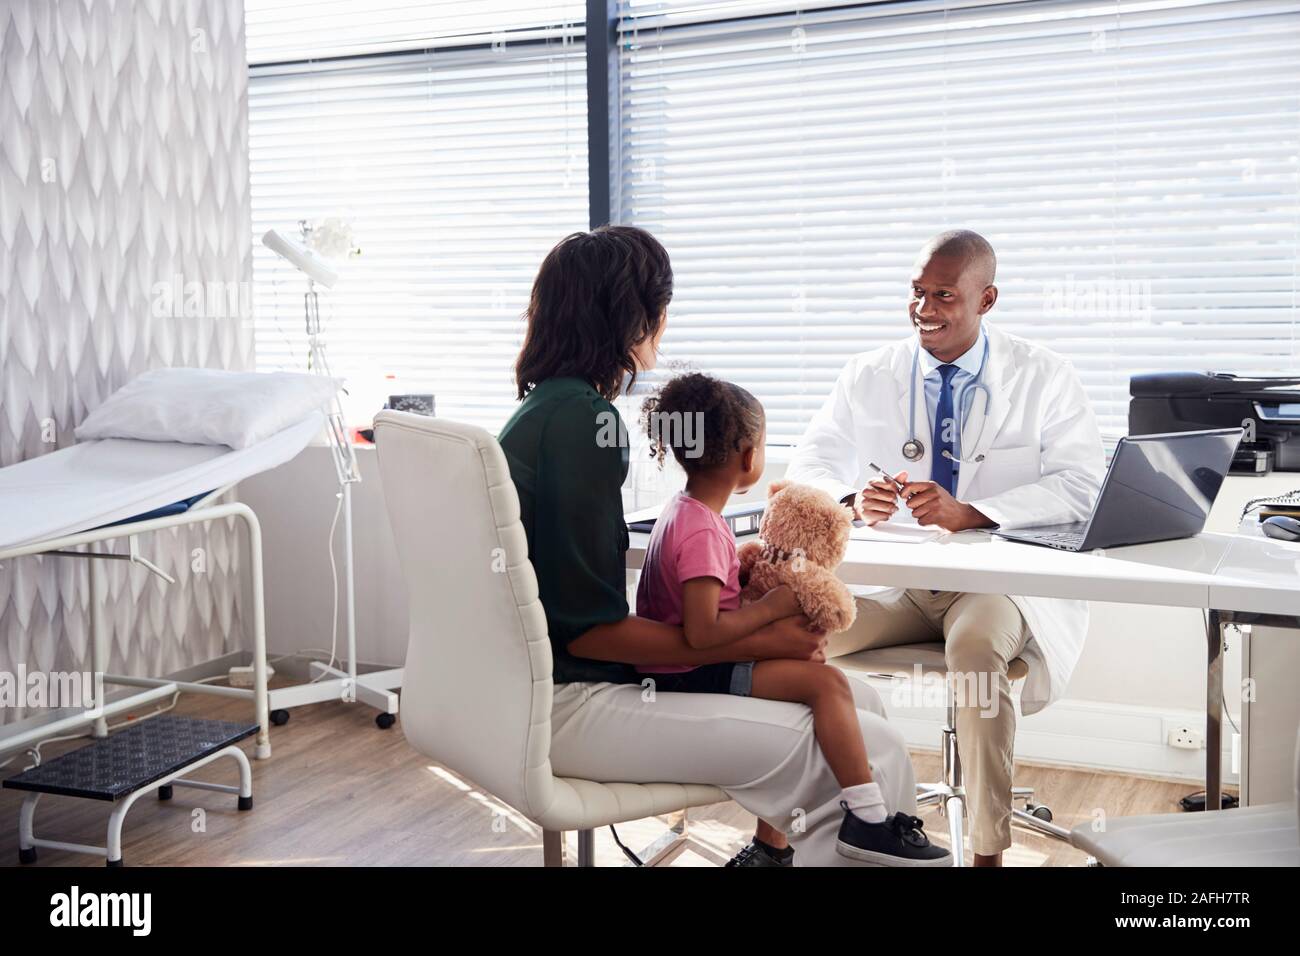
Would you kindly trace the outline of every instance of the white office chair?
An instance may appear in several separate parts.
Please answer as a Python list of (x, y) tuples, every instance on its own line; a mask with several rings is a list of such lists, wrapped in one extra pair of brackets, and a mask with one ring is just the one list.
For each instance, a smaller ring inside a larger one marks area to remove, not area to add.
[[(956, 702), (952, 687), (947, 681), (945, 646), (942, 642), (925, 642), (864, 650), (831, 659), (831, 663), (850, 674), (893, 680), (907, 680), (899, 674), (913, 674), (915, 665), (920, 665), (922, 677), (937, 676), (946, 680), (946, 719), (941, 731), (942, 781), (917, 784), (917, 806), (936, 805), (947, 820), (954, 866), (965, 866), (963, 848), (966, 801), (956, 730)], [(1069, 831), (1052, 823), (1052, 814), (1048, 807), (1035, 803), (1033, 788), (1012, 787), (1013, 821), (1055, 839), (1069, 840)], [(1022, 658), (1015, 658), (1009, 665), (1008, 676), (1011, 681), (1022, 679), (1028, 674), (1028, 666)], [(1017, 801), (1025, 803), (1023, 809), (1014, 806)]]
[[(593, 865), (593, 828), (724, 801), (727, 794), (711, 786), (671, 783), (634, 784), (556, 777), (549, 762), (553, 658), (515, 490), (503, 452), (491, 434), (477, 427), (408, 413), (385, 411), (376, 416), (375, 433), (383, 489), (409, 599), (410, 630), (401, 704), (401, 727), (413, 747), (496, 796), (542, 827), (544, 864), (563, 865), (563, 831), (578, 830), (578, 864)], [(684, 817), (672, 841), (656, 843), (651, 854), (658, 856), (684, 835)]]
[(1117, 818), (1081, 823), (1070, 832), (1071, 843), (1090, 854), (1099, 865), (1115, 867), (1163, 866), (1231, 867), (1252, 866), (1300, 867), (1300, 736), (1298, 732), (1295, 765), (1296, 801), (1215, 811), (1183, 812)]

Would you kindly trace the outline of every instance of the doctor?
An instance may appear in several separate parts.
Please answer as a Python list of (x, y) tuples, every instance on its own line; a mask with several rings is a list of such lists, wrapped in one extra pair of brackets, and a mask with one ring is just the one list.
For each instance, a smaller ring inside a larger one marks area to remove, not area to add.
[[(828, 490), (870, 525), (892, 520), (913, 521), (954, 532), (999, 526), (1010, 528), (1084, 520), (1092, 508), (1104, 470), (1103, 450), (1095, 419), (1075, 371), (1061, 356), (982, 321), (997, 301), (995, 252), (983, 237), (965, 229), (938, 234), (921, 251), (912, 270), (909, 314), (913, 332), (907, 339), (851, 358), (804, 435), (786, 476)], [(1002, 851), (1010, 846), (1011, 782), (1015, 717), (1006, 668), (1019, 655), (1030, 666), (1021, 701), (1025, 714), (1035, 713), (1062, 694), (1082, 649), (1088, 618), (1086, 602), (909, 589), (861, 600), (854, 628), (831, 638), (828, 658), (868, 648), (943, 639), (949, 670), (963, 676), (956, 686), (985, 689), (958, 701), (956, 728), (973, 821), (971, 839), (976, 865), (1000, 866)], [(896, 474), (899, 486), (868, 470), (869, 460)]]

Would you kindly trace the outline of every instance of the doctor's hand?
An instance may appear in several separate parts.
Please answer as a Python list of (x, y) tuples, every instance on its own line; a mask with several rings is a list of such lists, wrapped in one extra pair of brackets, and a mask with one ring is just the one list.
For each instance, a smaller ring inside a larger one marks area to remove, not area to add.
[[(873, 480), (855, 496), (853, 507), (854, 515), (871, 526), (889, 519), (898, 509), (898, 493), (895, 485), (883, 477)], [(908, 476), (907, 471), (901, 471), (895, 477), (898, 482), (906, 484)]]
[(956, 499), (943, 487), (932, 481), (905, 482), (901, 497), (919, 524), (937, 526), (949, 532), (955, 532), (984, 527), (991, 527), (995, 524), (978, 510)]

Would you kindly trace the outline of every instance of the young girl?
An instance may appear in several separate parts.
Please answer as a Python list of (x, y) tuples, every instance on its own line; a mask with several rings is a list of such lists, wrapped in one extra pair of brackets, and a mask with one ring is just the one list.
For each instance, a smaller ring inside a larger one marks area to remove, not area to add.
[[(748, 606), (740, 607), (739, 564), (734, 537), (720, 515), (731, 494), (747, 492), (761, 477), (765, 463), (765, 416), (761, 405), (746, 389), (693, 372), (673, 379), (643, 405), (643, 420), (651, 439), (652, 452), (662, 462), (669, 448), (687, 475), (687, 487), (668, 502), (654, 526), (638, 588), (636, 614), (683, 627), (687, 641), (695, 648), (719, 647), (735, 642), (778, 619), (802, 613), (793, 592), (783, 585)], [(704, 665), (696, 668), (639, 668), (654, 678), (656, 692), (720, 693), (805, 704), (812, 709), (816, 739), (842, 790), (840, 803), (845, 812), (836, 844), (841, 855), (882, 866), (950, 865), (950, 853), (929, 843), (919, 819), (903, 813), (889, 813), (872, 775), (848, 678), (839, 670), (811, 660), (767, 660)], [(753, 866), (790, 865), (793, 853), (781, 831), (761, 820), (753, 842), (732, 864)]]

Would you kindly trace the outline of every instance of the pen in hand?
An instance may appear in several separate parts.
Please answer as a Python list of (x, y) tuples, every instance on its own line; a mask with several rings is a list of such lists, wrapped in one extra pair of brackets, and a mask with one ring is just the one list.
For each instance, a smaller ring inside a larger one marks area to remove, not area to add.
[(873, 470), (891, 482), (894, 486), (899, 494), (901, 495), (904, 490), (903, 485), (895, 478), (874, 462), (869, 461), (868, 466)]

